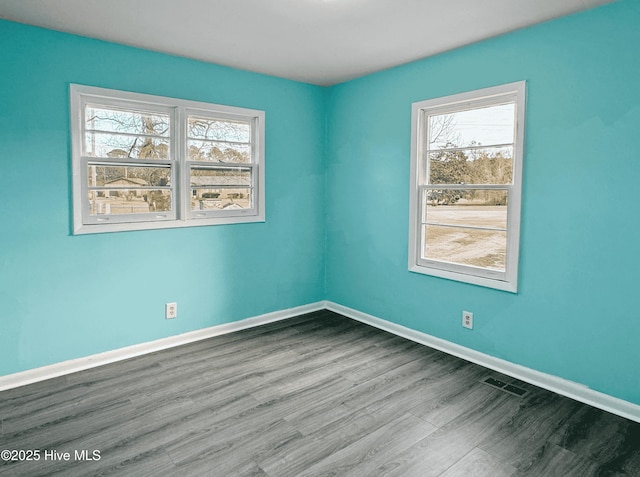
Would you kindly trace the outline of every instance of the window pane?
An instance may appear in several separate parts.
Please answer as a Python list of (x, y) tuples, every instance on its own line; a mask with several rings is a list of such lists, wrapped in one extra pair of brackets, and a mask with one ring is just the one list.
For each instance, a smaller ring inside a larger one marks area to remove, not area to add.
[(486, 268), (501, 271), (505, 271), (507, 234), (503, 231), (484, 230), (445, 226), (423, 225), (424, 247), (421, 258)]
[(189, 139), (202, 139), (233, 142), (249, 143), (251, 134), (251, 123), (207, 118), (193, 116), (189, 116), (188, 121), (188, 135)]
[(251, 163), (251, 146), (246, 144), (231, 144), (222, 142), (190, 140), (188, 144), (189, 154), (189, 160), (196, 161), (215, 161), (222, 162)]
[(477, 148), (462, 150), (445, 150), (429, 153), (429, 183), (434, 184), (511, 184), (513, 177), (513, 146), (498, 148)]
[(89, 131), (120, 132), (135, 135), (145, 135), (169, 137), (170, 133), (170, 122), (168, 114), (149, 112), (111, 109), (87, 105), (85, 112), (85, 129)]
[(149, 167), (127, 166), (113, 166), (88, 164), (88, 187), (111, 187), (115, 188), (134, 187), (163, 186), (169, 185), (171, 172), (169, 167)]
[(252, 170), (249, 168), (242, 168), (238, 167), (234, 168), (192, 168), (190, 180), (191, 187), (213, 186), (251, 186), (251, 178)]
[(169, 156), (169, 138), (155, 138), (140, 136), (121, 135), (101, 132), (87, 132), (85, 138), (85, 155), (93, 157), (134, 158), (168, 160)]
[(426, 189), (423, 194), (423, 221), (432, 224), (507, 229), (507, 204), (508, 192), (504, 190), (446, 190)]
[(515, 118), (515, 103), (472, 109), (449, 114), (429, 115), (429, 149), (438, 149), (446, 147), (465, 147), (477, 145), (482, 145), (486, 146), (513, 143)]
[(158, 212), (169, 212), (171, 209), (171, 190), (127, 189), (114, 189), (112, 190), (90, 190), (88, 193), (90, 215), (129, 214), (151, 213)]
[(191, 211), (204, 210), (219, 210), (244, 209), (252, 207), (252, 197), (251, 188), (245, 188), (240, 187), (236, 188), (196, 188), (192, 189), (191, 206)]

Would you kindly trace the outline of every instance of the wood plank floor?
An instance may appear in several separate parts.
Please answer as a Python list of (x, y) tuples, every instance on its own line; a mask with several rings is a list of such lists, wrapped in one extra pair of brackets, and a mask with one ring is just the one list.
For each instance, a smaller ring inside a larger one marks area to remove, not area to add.
[[(40, 450), (39, 461), (0, 461), (0, 476), (267, 476), (271, 477), (338, 476), (443, 476), (532, 476), (537, 477), (640, 476), (640, 425), (335, 314), (323, 311), (175, 348), (0, 393), (0, 450)], [(490, 376), (529, 391), (521, 398), (481, 382)], [(99, 460), (84, 460), (95, 451), (99, 451)], [(69, 461), (54, 459), (69, 451)]]

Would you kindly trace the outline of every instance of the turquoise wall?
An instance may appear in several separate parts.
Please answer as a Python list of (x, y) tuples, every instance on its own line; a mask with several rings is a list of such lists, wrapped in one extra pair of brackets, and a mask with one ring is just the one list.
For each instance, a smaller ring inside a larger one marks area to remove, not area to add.
[[(7, 374), (248, 317), (327, 299), (509, 361), (584, 384), (599, 391), (639, 404), (640, 312), (636, 304), (640, 207), (637, 196), (640, 161), (636, 137), (640, 128), (640, 62), (635, 51), (640, 43), (640, 2), (625, 0), (329, 88), (322, 88), (223, 67), (0, 21), (0, 178), (0, 251), (0, 375)], [(71, 236), (68, 88), (69, 82), (266, 110), (267, 223)], [(519, 293), (514, 294), (412, 273), (407, 270), (411, 102), (521, 80), (528, 82)], [(164, 321), (164, 302), (178, 301), (179, 319)], [(475, 312), (474, 331), (460, 327), (462, 309)]]
[[(599, 391), (640, 404), (640, 308), (637, 304), (640, 232), (640, 163), (638, 140), (640, 129), (640, 61), (637, 50), (640, 43), (640, 2), (628, 0), (550, 22), (333, 87), (328, 97), (327, 194), (327, 299), (509, 361), (584, 384)], [(528, 81), (519, 293), (514, 294), (407, 272), (411, 102), (521, 80)], [(474, 311), (474, 331), (461, 327), (461, 310)]]
[[(315, 302), (324, 298), (324, 240), (324, 114), (326, 92), (323, 88), (26, 26), (0, 20), (0, 227), (0, 375), (76, 358), (257, 315)], [(264, 110), (266, 114), (266, 223), (202, 227), (76, 236), (71, 235), (70, 139), (69, 128), (69, 82)], [(178, 320), (164, 320), (164, 303), (178, 302)]]

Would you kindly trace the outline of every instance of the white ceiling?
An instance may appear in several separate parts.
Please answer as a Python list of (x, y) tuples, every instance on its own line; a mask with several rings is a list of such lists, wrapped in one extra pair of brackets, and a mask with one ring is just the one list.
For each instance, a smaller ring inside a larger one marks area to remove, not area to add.
[(0, 18), (248, 70), (320, 85), (331, 85), (544, 21), (607, 3), (613, 0), (0, 0)]

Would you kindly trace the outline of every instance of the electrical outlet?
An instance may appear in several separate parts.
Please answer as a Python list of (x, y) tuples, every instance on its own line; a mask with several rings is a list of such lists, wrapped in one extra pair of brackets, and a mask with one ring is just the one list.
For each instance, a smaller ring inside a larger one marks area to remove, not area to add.
[(463, 311), (462, 314), (462, 326), (469, 329), (473, 329), (473, 312)]
[(171, 303), (166, 303), (165, 308), (165, 318), (168, 319), (172, 319), (177, 318), (177, 305), (176, 301)]

